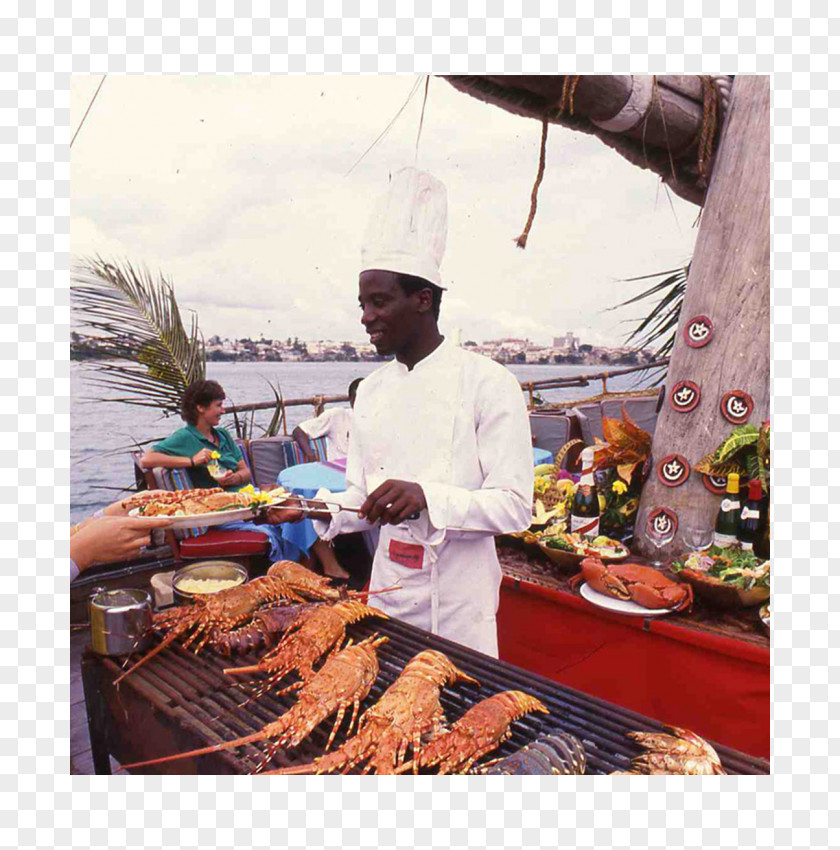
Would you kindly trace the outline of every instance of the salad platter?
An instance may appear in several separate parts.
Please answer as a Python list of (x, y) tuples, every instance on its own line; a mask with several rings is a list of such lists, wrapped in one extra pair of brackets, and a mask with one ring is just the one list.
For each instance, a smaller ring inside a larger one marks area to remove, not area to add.
[(726, 610), (732, 610), (766, 602), (770, 596), (770, 561), (763, 561), (751, 552), (735, 547), (724, 548), (713, 546), (704, 551), (688, 553), (672, 563), (672, 571), (678, 574), (680, 579), (692, 585), (697, 596), (713, 607)]
[(129, 516), (164, 516), (172, 519), (171, 529), (217, 526), (228, 522), (250, 520), (263, 508), (277, 506), (289, 498), (290, 493), (281, 487), (267, 492), (259, 491), (249, 485), (236, 492), (227, 492), (220, 488), (213, 488), (173, 491), (155, 491), (137, 494), (123, 503), (129, 508)]
[(604, 562), (616, 562), (621, 561), (628, 557), (630, 551), (621, 542), (605, 536), (591, 538), (575, 533), (558, 532), (560, 533), (539, 536), (538, 547), (554, 564), (576, 570), (586, 557), (596, 556)]

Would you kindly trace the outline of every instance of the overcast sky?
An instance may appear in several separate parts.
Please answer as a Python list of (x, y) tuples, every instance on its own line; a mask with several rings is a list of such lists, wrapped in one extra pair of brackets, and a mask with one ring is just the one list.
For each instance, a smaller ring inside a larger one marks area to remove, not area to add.
[[(206, 338), (212, 335), (366, 341), (356, 300), (361, 240), (371, 206), (387, 185), (389, 172), (413, 163), (422, 99), (422, 86), (388, 133), (346, 177), (346, 172), (395, 116), (417, 78), (409, 76), (253, 76), (111, 76), (107, 79), (71, 151), (71, 249), (74, 257), (95, 253), (160, 270), (173, 280), (181, 306), (195, 310)], [(656, 175), (633, 166), (593, 137), (551, 126), (538, 210), (526, 251), (513, 245), (527, 218), (539, 152), (540, 124), (484, 104), (432, 78), (417, 165), (434, 173), (448, 188), (449, 236), (441, 273), (447, 288), (441, 314), (442, 331), (478, 341), (505, 336), (525, 336), (544, 344), (571, 329), (585, 342), (619, 345), (639, 307), (603, 312), (640, 289), (619, 280), (683, 265), (692, 254), (698, 208), (665, 191)], [(71, 125), (75, 131), (100, 78), (76, 75), (71, 81)]]

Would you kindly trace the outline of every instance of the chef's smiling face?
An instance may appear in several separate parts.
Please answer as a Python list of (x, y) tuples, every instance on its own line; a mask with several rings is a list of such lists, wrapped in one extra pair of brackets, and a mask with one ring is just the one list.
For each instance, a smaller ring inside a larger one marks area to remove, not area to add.
[(422, 306), (424, 299), (421, 292), (406, 295), (395, 273), (381, 270), (369, 270), (361, 273), (359, 281), (359, 304), (362, 311), (361, 320), (378, 354), (386, 355), (397, 353), (411, 343), (418, 330), (418, 314), (424, 311)]

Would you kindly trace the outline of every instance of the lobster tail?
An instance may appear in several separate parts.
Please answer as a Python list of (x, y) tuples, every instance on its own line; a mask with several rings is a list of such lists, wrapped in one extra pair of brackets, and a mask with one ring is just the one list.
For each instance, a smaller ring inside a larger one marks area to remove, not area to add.
[(340, 615), (346, 624), (352, 624), (368, 617), (378, 617), (384, 619), (389, 619), (388, 615), (378, 609), (374, 608), (356, 600), (344, 600), (333, 606), (333, 610)]
[(458, 668), (453, 663), (447, 656), (437, 650), (424, 650), (412, 658), (404, 668), (403, 675), (419, 675), (440, 686), (460, 682), (470, 683), (480, 685), (479, 681)]
[(495, 696), (500, 698), (504, 698), (503, 702), (507, 703), (513, 716), (512, 719), (517, 719), (529, 713), (538, 712), (548, 714), (549, 710), (540, 700), (530, 695), (520, 691), (507, 691)]
[[(477, 760), (494, 749), (511, 735), (510, 724), (528, 713), (536, 711), (548, 714), (548, 710), (541, 701), (521, 691), (506, 691), (491, 696), (471, 708), (447, 731), (432, 740), (421, 753), (419, 763), (421, 767), (439, 765), (438, 772), (442, 774), (467, 772)], [(402, 767), (397, 772), (404, 772)]]

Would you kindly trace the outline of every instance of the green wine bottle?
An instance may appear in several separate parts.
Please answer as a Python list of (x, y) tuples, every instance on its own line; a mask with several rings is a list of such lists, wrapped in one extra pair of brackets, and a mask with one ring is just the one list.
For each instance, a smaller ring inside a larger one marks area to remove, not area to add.
[(739, 477), (738, 473), (730, 473), (727, 477), (727, 488), (718, 513), (715, 526), (714, 545), (722, 548), (739, 545), (738, 535), (740, 516)]

